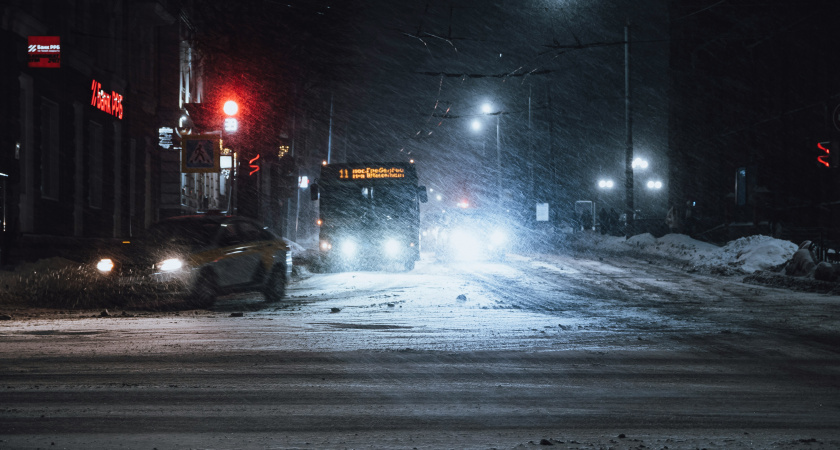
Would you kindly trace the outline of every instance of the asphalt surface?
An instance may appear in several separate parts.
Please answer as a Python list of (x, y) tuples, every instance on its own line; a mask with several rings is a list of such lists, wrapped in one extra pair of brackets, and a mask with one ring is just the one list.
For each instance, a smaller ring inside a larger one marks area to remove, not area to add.
[(559, 256), (510, 256), (506, 262), (441, 264), (428, 257), (409, 273), (365, 272), (310, 275), (292, 284), (286, 302), (267, 304), (258, 296), (224, 297), (210, 310), (157, 312), (113, 311), (105, 318), (97, 311), (52, 311), (25, 309), (10, 311), (13, 320), (0, 322), (0, 448), (542, 448), (550, 444), (555, 448), (840, 448), (839, 297), (745, 284), (740, 278), (688, 274), (663, 262)]

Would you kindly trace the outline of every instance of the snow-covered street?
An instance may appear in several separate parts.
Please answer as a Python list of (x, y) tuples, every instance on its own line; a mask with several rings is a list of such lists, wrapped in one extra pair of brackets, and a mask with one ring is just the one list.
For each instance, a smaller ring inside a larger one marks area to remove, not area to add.
[[(157, 448), (233, 447), (240, 448), (505, 448), (538, 446), (542, 440), (565, 448), (832, 448), (840, 445), (835, 425), (840, 419), (837, 296), (743, 283), (744, 274), (691, 269), (674, 258), (655, 258), (655, 251), (675, 252), (663, 243), (648, 243), (645, 247), (622, 241), (590, 246), (591, 252), (509, 256), (505, 262), (440, 263), (426, 256), (413, 272), (306, 273), (290, 287), (288, 301), (268, 305), (258, 296), (243, 295), (221, 299), (211, 310), (169, 312), (113, 311), (106, 318), (94, 311), (11, 310), (15, 320), (0, 322), (0, 419), (0, 448), (38, 447), (77, 448), (88, 442), (99, 448), (136, 447), (142, 442)], [(731, 256), (743, 266), (776, 260), (745, 246)], [(708, 255), (683, 240), (679, 245), (687, 253)], [(755, 238), (756, 245), (767, 246), (771, 241)]]

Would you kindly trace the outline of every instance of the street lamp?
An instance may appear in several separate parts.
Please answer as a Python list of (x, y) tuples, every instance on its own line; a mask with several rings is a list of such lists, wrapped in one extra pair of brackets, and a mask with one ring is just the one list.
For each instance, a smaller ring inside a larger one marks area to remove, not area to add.
[(635, 169), (642, 170), (647, 169), (649, 165), (648, 161), (637, 157), (632, 162), (632, 168)]
[(482, 113), (489, 115), (491, 114), (496, 116), (496, 161), (497, 193), (501, 204), (502, 193), (501, 190), (501, 153), (500, 130), (500, 120), (501, 112), (497, 110), (496, 112), (490, 103), (484, 103), (481, 107)]
[(649, 180), (646, 185), (648, 189), (657, 190), (661, 189), (663, 187), (663, 183), (661, 181), (655, 180)]
[(611, 179), (600, 179), (598, 182), (598, 187), (602, 189), (612, 189), (614, 186), (614, 181)]

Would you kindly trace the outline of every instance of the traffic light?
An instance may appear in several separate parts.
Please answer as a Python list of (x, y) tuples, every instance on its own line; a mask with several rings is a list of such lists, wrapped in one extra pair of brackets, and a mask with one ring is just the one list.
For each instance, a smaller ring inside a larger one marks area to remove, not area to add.
[(186, 110), (189, 117), (198, 132), (218, 130), (219, 126), (217, 120), (219, 116), (215, 110), (209, 104), (203, 103), (184, 103), (184, 109)]
[(193, 123), (200, 131), (217, 131), (221, 128), (226, 135), (234, 134), (240, 131), (240, 108), (238, 104), (235, 100), (229, 99), (220, 104), (216, 102), (200, 103), (185, 103), (184, 107)]
[(239, 129), (239, 107), (237, 102), (233, 100), (227, 100), (223, 105), (223, 111), (225, 115), (223, 123), (223, 129), (225, 133), (236, 133)]
[(840, 141), (826, 141), (822, 142), (818, 142), (817, 146), (820, 151), (817, 161), (819, 164), (826, 167), (835, 169), (840, 168)]

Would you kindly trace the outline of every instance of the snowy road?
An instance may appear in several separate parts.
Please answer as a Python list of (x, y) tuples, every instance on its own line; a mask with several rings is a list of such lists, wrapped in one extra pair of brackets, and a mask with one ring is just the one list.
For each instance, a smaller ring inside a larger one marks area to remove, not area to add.
[(664, 264), (643, 261), (586, 259), (570, 256), (510, 257), (506, 263), (438, 264), (428, 257), (409, 273), (362, 272), (314, 275), (291, 285), (288, 303), (267, 305), (251, 295), (220, 300), (212, 311), (189, 311), (94, 318), (94, 312), (43, 315), (0, 324), (0, 448), (370, 448), (505, 448), (538, 446), (541, 440), (565, 448), (833, 448), (840, 446), (840, 370), (838, 297), (795, 292), (740, 283), (739, 279), (688, 274)]

